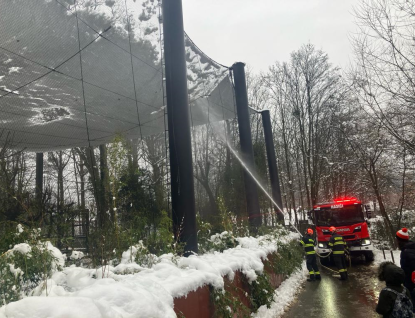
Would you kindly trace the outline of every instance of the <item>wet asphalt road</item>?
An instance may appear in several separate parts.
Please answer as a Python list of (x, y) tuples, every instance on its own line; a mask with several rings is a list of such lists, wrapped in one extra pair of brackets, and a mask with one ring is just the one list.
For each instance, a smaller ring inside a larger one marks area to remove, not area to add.
[(377, 267), (372, 265), (367, 265), (357, 262), (349, 269), (349, 281), (341, 281), (330, 272), (324, 269), (321, 270), (322, 278), (321, 282), (304, 282), (304, 288), (299, 294), (289, 309), (283, 316), (283, 318), (292, 318), (296, 317), (309, 318), (315, 317), (322, 318), (351, 318), (363, 318), (382, 317), (375, 312), (376, 305), (380, 290), (384, 287), (384, 283), (379, 282), (376, 276)]

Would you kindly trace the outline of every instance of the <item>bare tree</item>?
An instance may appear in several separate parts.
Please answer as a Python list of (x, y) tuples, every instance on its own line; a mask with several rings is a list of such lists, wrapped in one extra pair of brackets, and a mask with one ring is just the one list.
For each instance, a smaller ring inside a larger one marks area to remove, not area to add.
[(385, 127), (392, 136), (407, 147), (408, 151), (414, 153), (415, 149), (415, 60), (414, 40), (415, 28), (415, 5), (413, 1), (397, 0), (364, 0), (355, 10), (355, 14), (360, 31), (353, 39), (353, 45), (357, 64), (351, 74), (354, 88), (367, 109), (379, 123)]

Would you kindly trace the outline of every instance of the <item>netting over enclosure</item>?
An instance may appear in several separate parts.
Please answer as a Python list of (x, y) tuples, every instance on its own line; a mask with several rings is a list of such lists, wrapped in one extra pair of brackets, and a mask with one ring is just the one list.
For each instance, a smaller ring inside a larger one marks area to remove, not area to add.
[[(160, 3), (153, 0), (108, 0), (104, 1), (68, 0), (0, 0), (0, 141), (2, 145), (39, 152), (85, 146), (94, 146), (109, 142), (119, 133), (127, 138), (138, 138), (162, 132), (166, 129), (163, 81), (161, 33)], [(235, 117), (232, 86), (228, 74), (228, 69), (210, 59), (198, 49), (190, 39), (186, 37), (186, 56), (188, 68), (188, 82), (192, 125), (198, 125), (213, 121)]]

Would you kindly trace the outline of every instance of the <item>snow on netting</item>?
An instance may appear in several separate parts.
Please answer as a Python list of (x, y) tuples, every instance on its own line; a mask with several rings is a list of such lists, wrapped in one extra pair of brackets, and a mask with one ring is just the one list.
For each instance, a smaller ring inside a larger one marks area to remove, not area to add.
[[(165, 116), (162, 60), (160, 3), (154, 0), (108, 0), (104, 1), (68, 0), (0, 0), (0, 145), (39, 152), (108, 143), (119, 133), (127, 138), (139, 138), (165, 131)], [(192, 125), (200, 125), (212, 121), (235, 117), (232, 87), (227, 68), (211, 60), (186, 36), (186, 57), (188, 64), (188, 81)]]

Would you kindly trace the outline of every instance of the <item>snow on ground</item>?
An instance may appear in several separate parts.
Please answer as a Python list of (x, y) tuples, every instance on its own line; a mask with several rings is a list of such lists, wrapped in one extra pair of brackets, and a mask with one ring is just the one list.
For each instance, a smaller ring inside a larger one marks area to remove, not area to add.
[(308, 271), (304, 262), (301, 270), (295, 272), (287, 279), (281, 284), (279, 288), (275, 290), (274, 295), (274, 301), (269, 309), (265, 305), (260, 307), (257, 313), (252, 315), (253, 317), (258, 318), (276, 318), (280, 317), (286, 310), (293, 301), (297, 293), (301, 290), (301, 286), (304, 282), (308, 275)]
[[(124, 260), (122, 264), (115, 267), (108, 266), (103, 268), (89, 269), (78, 267), (73, 265), (53, 274), (52, 278), (34, 290), (33, 296), (11, 303), (0, 308), (0, 318), (21, 317), (41, 318), (46, 317), (102, 318), (111, 317), (176, 317), (173, 307), (173, 298), (182, 296), (203, 286), (209, 284), (217, 288), (224, 288), (224, 275), (233, 280), (235, 272), (239, 270), (253, 280), (256, 276), (255, 272), (262, 272), (264, 267), (262, 262), (268, 254), (276, 252), (277, 248), (276, 240), (269, 236), (256, 238), (248, 237), (237, 239), (239, 245), (222, 253), (214, 252), (198, 256), (194, 255), (187, 258), (181, 257), (175, 257), (171, 254), (166, 254), (158, 258), (158, 263), (149, 268), (144, 268), (137, 264)], [(293, 298), (295, 287), (304, 277), (304, 271), (295, 274), (278, 289), (274, 297), (276, 302), (272, 308), (277, 313), (287, 307), (285, 303)], [(299, 235), (295, 233), (291, 233), (279, 240), (287, 241), (298, 239)], [(267, 312), (264, 308), (260, 310), (263, 315)]]
[[(370, 224), (369, 230), (371, 234), (372, 242), (374, 244), (374, 248), (373, 252), (375, 257), (372, 266), (377, 266), (381, 263), (387, 261), (393, 262), (398, 266), (400, 266), (400, 256), (401, 250), (392, 250), (393, 258), (392, 257), (390, 249), (385, 249), (382, 251), (381, 247), (386, 245), (382, 244), (379, 244), (379, 240), (378, 242), (372, 234), (378, 231), (377, 227), (379, 223), (383, 223), (383, 217), (378, 215), (368, 220)], [(412, 217), (414, 211), (403, 211), (403, 217), (406, 218)]]
[[(375, 258), (373, 264), (373, 265), (377, 266), (381, 263), (387, 261), (393, 262), (392, 256), (390, 250), (384, 250), (385, 255), (384, 256), (383, 251), (378, 249), (374, 248), (374, 252)], [(401, 251), (399, 250), (392, 250), (394, 261), (394, 263), (398, 266), (400, 266), (400, 255)]]

